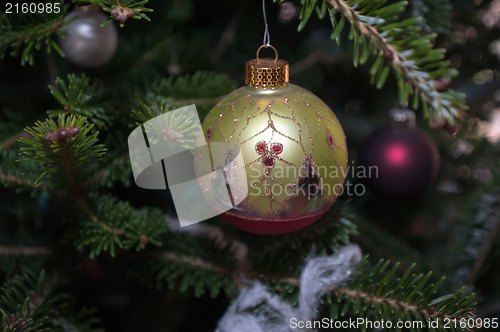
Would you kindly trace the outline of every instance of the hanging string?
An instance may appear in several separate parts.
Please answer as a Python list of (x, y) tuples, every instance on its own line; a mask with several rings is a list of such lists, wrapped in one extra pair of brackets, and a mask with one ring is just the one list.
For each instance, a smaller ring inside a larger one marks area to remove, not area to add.
[(265, 0), (262, 0), (262, 8), (264, 21), (265, 27), (264, 35), (263, 40), (263, 45), (267, 46), (266, 47), (270, 46), (270, 35), (268, 27), (267, 17), (266, 13)]

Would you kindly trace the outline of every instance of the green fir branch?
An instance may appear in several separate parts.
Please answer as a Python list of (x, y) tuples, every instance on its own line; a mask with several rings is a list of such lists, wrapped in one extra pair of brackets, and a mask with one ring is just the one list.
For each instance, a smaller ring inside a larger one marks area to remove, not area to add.
[(153, 272), (157, 288), (162, 288), (165, 283), (171, 288), (175, 287), (184, 292), (189, 289), (193, 290), (195, 296), (198, 297), (207, 292), (214, 298), (222, 292), (228, 295), (232, 294), (236, 288), (235, 276), (237, 271), (233, 253), (229, 244), (222, 245), (213, 239), (206, 236), (188, 236), (170, 233), (164, 240), (164, 251), (157, 253), (148, 263), (148, 270)]
[(401, 1), (387, 4), (386, 0), (379, 1), (363, 0), (302, 0), (302, 8), (300, 14), (299, 30), (303, 29), (315, 10), (320, 18), (324, 17), (327, 7), (333, 30), (331, 37), (337, 44), (341, 44), (343, 27), (350, 26), (348, 38), (353, 41), (353, 63), (355, 67), (368, 61), (372, 56), (375, 60), (370, 70), (371, 81), (379, 89), (384, 85), (390, 72), (394, 74), (398, 85), (400, 105), (407, 106), (410, 102), (411, 95), (411, 107), (415, 109), (421, 106), (424, 117), (428, 119), (431, 125), (436, 128), (448, 125), (452, 128), (457, 127), (457, 121), (464, 119), (464, 113), (468, 108), (465, 104), (465, 95), (450, 89), (442, 92), (436, 81), (445, 80), (457, 75), (457, 71), (449, 67), (450, 62), (444, 59), (445, 50), (433, 48), (433, 42), (437, 36), (435, 33), (421, 34), (420, 17), (402, 19), (400, 16), (404, 11), (408, 1)]
[(151, 21), (146, 13), (154, 11), (152, 9), (144, 6), (148, 3), (148, 0), (76, 0), (72, 0), (79, 5), (91, 4), (99, 6), (104, 11), (110, 13), (110, 17), (102, 24), (103, 26), (109, 24), (113, 20), (119, 21), (120, 27), (124, 27), (125, 22), (130, 18), (139, 20), (144, 19), (148, 21)]
[[(104, 252), (108, 252), (112, 257), (116, 256), (117, 248), (128, 250), (129, 249), (134, 249), (141, 252), (150, 243), (156, 246), (162, 246), (159, 238), (166, 230), (165, 217), (159, 209), (148, 208), (136, 209), (132, 208), (128, 202), (120, 201), (115, 197), (109, 195), (99, 196), (93, 194), (91, 197), (92, 206), (90, 207), (81, 200), (82, 206), (87, 213), (87, 217), (83, 219), (79, 232), (79, 236), (75, 243), (78, 249), (82, 250), (86, 247), (90, 247), (90, 258), (94, 258)], [(95, 213), (90, 209), (95, 206)]]
[(172, 77), (161, 79), (156, 81), (147, 88), (146, 93), (138, 98), (144, 104), (153, 104), (162, 105), (170, 110), (191, 104), (195, 104), (202, 120), (208, 112), (216, 103), (220, 98), (236, 88), (236, 84), (225, 75), (208, 72), (200, 71), (191, 75), (187, 75), (176, 78)]
[(413, 272), (415, 265), (411, 266), (401, 274), (399, 270), (399, 262), (391, 266), (389, 261), (381, 260), (372, 268), (366, 259), (360, 265), (355, 276), (345, 287), (334, 291), (331, 298), (327, 298), (326, 302), (331, 303), (330, 308), (331, 318), (337, 319), (350, 313), (360, 317), (370, 317), (376, 320), (382, 319), (394, 321), (398, 320), (413, 321), (419, 321), (426, 324), (431, 320), (438, 320), (438, 331), (448, 331), (444, 325), (444, 318), (475, 318), (474, 309), (476, 304), (475, 295), (466, 293), (464, 288), (458, 290), (454, 293), (440, 296), (439, 291), (446, 278), (440, 278), (433, 282), (432, 272), (415, 274)]
[(115, 187), (117, 185), (128, 187), (134, 183), (128, 149), (128, 145), (122, 143), (127, 141), (130, 130), (125, 129), (130, 121), (127, 117), (120, 125), (126, 130), (108, 130), (103, 143), (107, 148), (107, 152), (99, 161), (96, 171), (92, 175), (88, 177), (83, 185), (84, 189), (95, 189), (104, 187), (111, 188)]
[(30, 271), (26, 271), (22, 274), (16, 276), (4, 283), (0, 290), (0, 301), (1, 331), (34, 331), (38, 332), (51, 330), (51, 325), (54, 321), (54, 317), (65, 305), (63, 301), (67, 296), (55, 292), (57, 284), (48, 278), (47, 274), (43, 271), (39, 274), (35, 274)]
[(165, 283), (170, 288), (177, 288), (184, 293), (189, 289), (193, 290), (195, 296), (198, 297), (208, 292), (212, 298), (217, 297), (221, 292), (227, 295), (232, 294), (237, 287), (232, 277), (227, 273), (227, 269), (222, 268), (194, 257), (169, 253), (165, 251), (158, 259), (151, 263), (149, 267), (155, 275), (157, 288), (162, 288)]
[[(351, 317), (373, 321), (394, 321), (416, 322), (414, 326), (421, 326), (416, 330), (450, 331), (450, 327), (445, 326), (446, 321), (456, 319), (458, 328), (451, 327), (451, 331), (470, 331), (466, 328), (460, 328), (458, 322), (462, 319), (475, 318), (475, 309), (476, 303), (474, 294), (465, 292), (465, 288), (460, 289), (451, 294), (441, 295), (439, 291), (445, 280), (444, 276), (433, 283), (433, 272), (414, 274), (415, 263), (402, 273), (399, 270), (400, 264), (391, 265), (389, 261), (381, 260), (374, 266), (370, 265), (366, 257), (358, 266), (352, 279), (345, 285), (332, 290), (321, 299), (329, 314), (329, 318), (337, 321)], [(297, 278), (271, 278), (266, 281), (267, 287), (283, 298), (287, 299), (293, 305), (297, 304), (299, 292)], [(377, 330), (372, 327), (367, 330)], [(429, 326), (430, 321), (435, 325)], [(397, 330), (394, 325), (393, 330)]]
[[(105, 152), (105, 148), (102, 144), (98, 144), (98, 132), (93, 130), (93, 124), (88, 123), (86, 117), (70, 115), (68, 116), (59, 116), (57, 122), (53, 119), (48, 119), (43, 122), (39, 121), (35, 123), (35, 126), (26, 128), (26, 132), (31, 135), (31, 139), (21, 138), (21, 157), (19, 161), (24, 164), (27, 174), (35, 176), (35, 185), (39, 186), (44, 185), (50, 188), (69, 188), (75, 193), (80, 190), (80, 184), (87, 175), (92, 174), (95, 167), (94, 161), (102, 156)], [(60, 137), (61, 131), (67, 128), (78, 128), (78, 133), (72, 137), (64, 138)]]
[[(0, 156), (0, 183), (5, 187), (15, 187), (19, 189), (25, 188), (31, 191), (38, 189), (47, 190), (47, 187), (43, 185), (37, 185), (34, 181), (35, 177), (24, 173), (24, 168), (16, 161), (19, 157), (19, 150), (18, 148), (12, 149), (1, 151)], [(28, 164), (30, 165), (35, 166), (32, 164)]]
[(117, 151), (113, 151), (108, 153), (103, 157), (102, 162), (103, 167), (93, 176), (89, 178), (83, 186), (86, 188), (92, 188), (97, 185), (112, 188), (117, 182), (127, 187), (131, 185), (131, 176), (132, 172), (130, 162), (130, 157), (128, 151), (121, 154), (114, 153)]
[(99, 128), (107, 128), (113, 119), (113, 115), (108, 111), (110, 108), (105, 100), (109, 97), (106, 94), (102, 85), (100, 82), (94, 82), (84, 74), (80, 76), (73, 74), (69, 74), (66, 81), (58, 77), (55, 82), (56, 85), (49, 85), (50, 91), (54, 98), (64, 107), (61, 109), (52, 109), (47, 111), (48, 117), (53, 118), (63, 115), (72, 114), (86, 117)]
[[(49, 53), (53, 49), (62, 57), (66, 56), (57, 43), (56, 38), (60, 33), (61, 22), (66, 13), (68, 8), (60, 1), (47, 0), (44, 4), (44, 12), (37, 11), (36, 13), (16, 14), (9, 14), (3, 13), (0, 17), (0, 55), (2, 59), (8, 54), (14, 57), (21, 55), (21, 65), (29, 64), (34, 65), (34, 52), (39, 50), (46, 46)], [(53, 9), (50, 13), (45, 10), (49, 6)], [(54, 4), (58, 4), (59, 9), (55, 9)]]
[(72, 331), (103, 332), (104, 330), (95, 326), (101, 322), (95, 316), (96, 310), (84, 307), (75, 313), (69, 312), (69, 296), (63, 293), (57, 292), (60, 284), (56, 279), (48, 277), (46, 272), (42, 270), (38, 275), (28, 270), (15, 276), (3, 284), (0, 290), (0, 331), (5, 332), (34, 332), (51, 331), (55, 332)]
[[(331, 319), (341, 320), (347, 317), (366, 318), (372, 321), (392, 321), (419, 322), (422, 331), (431, 321), (436, 331), (450, 331), (444, 325), (446, 320), (475, 318), (475, 294), (466, 293), (464, 287), (450, 294), (443, 295), (440, 291), (445, 281), (444, 277), (435, 279), (432, 272), (414, 274), (415, 264), (401, 272), (399, 263), (391, 265), (389, 261), (379, 260), (373, 267), (366, 257), (358, 266), (351, 280), (346, 284), (331, 290), (321, 299)], [(148, 268), (153, 269), (160, 287), (164, 281), (171, 287), (177, 286), (183, 291), (194, 288), (195, 294), (201, 295), (207, 288), (214, 297), (222, 290), (227, 294), (231, 294), (235, 287), (248, 282), (255, 277), (264, 281), (270, 291), (296, 305), (299, 293), (297, 277), (271, 275), (257, 271), (243, 270), (229, 266), (221, 260), (220, 256), (216, 259), (217, 250), (213, 248), (202, 253), (198, 252), (198, 241), (188, 242), (182, 247), (173, 247), (171, 251), (160, 254)], [(459, 327), (453, 331), (466, 331), (469, 329)]]

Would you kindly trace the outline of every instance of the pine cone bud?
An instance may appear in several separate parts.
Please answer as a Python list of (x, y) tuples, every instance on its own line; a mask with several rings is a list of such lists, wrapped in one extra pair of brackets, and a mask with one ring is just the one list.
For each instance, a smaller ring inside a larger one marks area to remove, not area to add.
[(69, 133), (72, 136), (70, 137), (75, 137), (76, 135), (80, 133), (81, 129), (78, 127), (68, 127), (67, 129)]
[(132, 9), (124, 7), (116, 7), (112, 9), (111, 14), (115, 20), (119, 21), (120, 23), (124, 23), (130, 18), (134, 16), (135, 16), (135, 12)]
[(65, 139), (69, 138), (69, 134), (67, 128), (62, 128), (58, 130), (59, 140)]
[(44, 137), (45, 141), (49, 142), (53, 142), (58, 140), (57, 137), (57, 131), (53, 132), (51, 132), (44, 135)]
[(45, 141), (49, 142), (53, 142), (64, 141), (71, 138), (75, 137), (81, 130), (79, 127), (64, 127), (66, 128), (61, 128), (55, 131), (45, 134), (44, 137)]
[(385, 50), (383, 53), (383, 55), (384, 59), (388, 62), (392, 62), (394, 58), (394, 54), (392, 50)]

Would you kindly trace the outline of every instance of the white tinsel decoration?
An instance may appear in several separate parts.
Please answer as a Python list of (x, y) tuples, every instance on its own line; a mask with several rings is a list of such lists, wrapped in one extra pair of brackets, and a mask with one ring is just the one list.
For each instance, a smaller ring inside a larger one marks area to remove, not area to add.
[(360, 261), (362, 256), (360, 248), (355, 245), (349, 245), (340, 249), (336, 255), (323, 257), (314, 257), (307, 260), (299, 281), (300, 293), (297, 308), (292, 308), (290, 304), (276, 295), (270, 294), (262, 283), (256, 282), (243, 290), (231, 305), (219, 322), (216, 332), (270, 332), (312, 331), (308, 329), (292, 328), (290, 322), (292, 318), (302, 321), (311, 321), (316, 317), (318, 304), (322, 295), (346, 282), (351, 276), (356, 265)]

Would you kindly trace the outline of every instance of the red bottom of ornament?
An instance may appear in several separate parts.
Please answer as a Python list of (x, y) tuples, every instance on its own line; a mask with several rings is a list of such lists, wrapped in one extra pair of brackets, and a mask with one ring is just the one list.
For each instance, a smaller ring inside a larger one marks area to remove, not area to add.
[(320, 218), (328, 211), (329, 207), (314, 213), (304, 216), (292, 218), (285, 218), (281, 219), (275, 218), (259, 218), (245, 217), (229, 212), (223, 213), (221, 216), (229, 223), (236, 227), (249, 232), (262, 235), (278, 235), (293, 232), (303, 228), (311, 224)]

